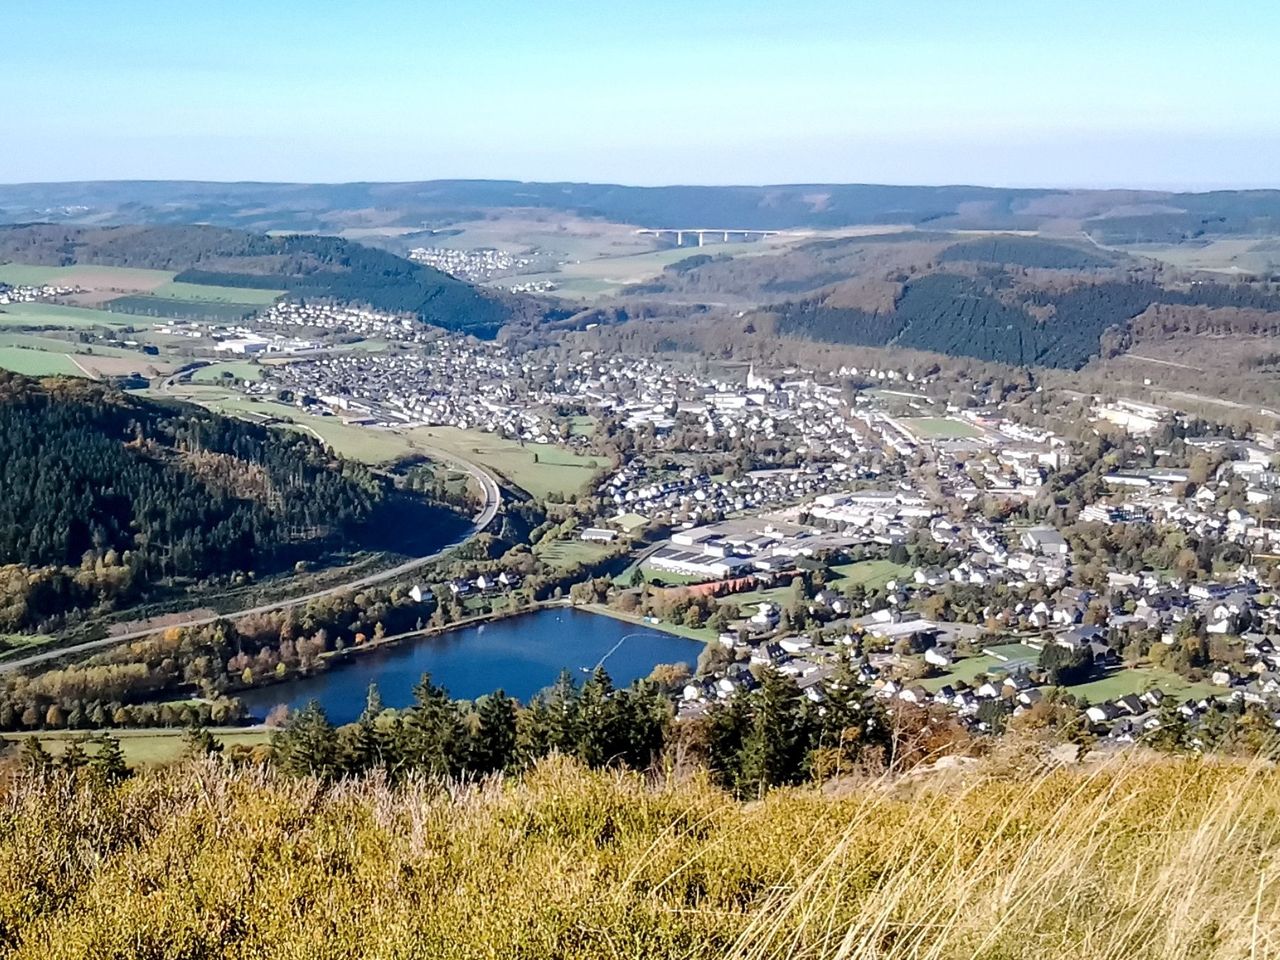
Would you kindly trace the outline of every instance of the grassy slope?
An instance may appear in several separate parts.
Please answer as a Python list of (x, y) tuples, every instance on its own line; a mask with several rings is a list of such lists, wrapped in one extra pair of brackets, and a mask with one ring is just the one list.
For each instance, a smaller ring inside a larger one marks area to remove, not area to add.
[(0, 308), (0, 326), (47, 326), (71, 329), (101, 327), (121, 328), (128, 327), (144, 328), (157, 322), (147, 317), (134, 317), (95, 309), (37, 302), (29, 303), (7, 304)]
[(392, 791), (372, 780), (325, 791), (306, 781), (284, 781), (252, 768), (230, 774), (211, 765), (149, 772), (107, 796), (12, 782), (0, 797), (0, 934), (18, 957), (149, 956), (468, 957), (744, 958), (748, 957), (1117, 960), (1148, 956), (1180, 960), (1271, 956), (1280, 930), (1280, 884), (1268, 866), (1280, 850), (1280, 774), (1256, 764), (1146, 758), (1133, 754), (1106, 764), (1037, 775), (1008, 760), (910, 782), (848, 784), (837, 796), (807, 789), (776, 792), (760, 803), (738, 804), (698, 780), (654, 786), (638, 777), (588, 774), (568, 764), (550, 761), (518, 781), (448, 791), (423, 783)]

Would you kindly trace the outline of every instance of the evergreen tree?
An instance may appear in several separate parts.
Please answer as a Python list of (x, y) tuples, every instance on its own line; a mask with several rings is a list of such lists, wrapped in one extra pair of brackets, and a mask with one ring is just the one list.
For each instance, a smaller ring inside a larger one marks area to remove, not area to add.
[(278, 764), (282, 770), (296, 776), (314, 775), (326, 779), (334, 776), (338, 769), (337, 734), (318, 702), (313, 700), (302, 710), (291, 713), (284, 727), (273, 736), (272, 744)]
[(486, 773), (505, 770), (512, 766), (516, 758), (517, 732), (517, 703), (500, 689), (494, 693), (482, 698), (479, 704), (477, 728), (470, 740), (467, 765), (468, 769), (476, 773)]
[(647, 767), (661, 751), (666, 741), (672, 717), (671, 705), (658, 684), (651, 681), (641, 680), (619, 695), (618, 712), (618, 732), (622, 759), (630, 768), (641, 769)]
[(123, 753), (119, 739), (113, 736), (105, 734), (97, 738), (98, 749), (89, 761), (90, 768), (105, 784), (116, 784), (127, 778), (130, 772)]
[(617, 759), (624, 745), (612, 681), (603, 667), (597, 667), (590, 678), (584, 685), (578, 697), (575, 754), (582, 761), (592, 767), (601, 767)]
[(705, 726), (706, 736), (706, 759), (718, 782), (726, 788), (734, 789), (741, 780), (742, 768), (742, 749), (751, 725), (750, 695), (739, 692), (723, 702), (715, 704), (710, 708)]
[(20, 756), (23, 769), (32, 774), (39, 776), (44, 776), (52, 772), (55, 767), (55, 762), (38, 737), (30, 736), (25, 738)]
[(1159, 713), (1159, 726), (1151, 733), (1150, 744), (1158, 749), (1170, 752), (1183, 752), (1190, 749), (1192, 737), (1186, 718), (1178, 708), (1172, 697), (1167, 697), (1162, 701)]
[(68, 741), (67, 745), (62, 754), (58, 759), (58, 765), (64, 772), (73, 773), (87, 765), (89, 759), (83, 747), (83, 738), (79, 737)]
[(201, 758), (220, 754), (223, 748), (222, 744), (212, 735), (208, 729), (198, 724), (193, 724), (184, 732), (183, 739), (184, 744), (183, 755), (190, 758)]
[(517, 717), (515, 752), (515, 763), (521, 767), (528, 767), (554, 750), (554, 719), (546, 699), (541, 695), (535, 698), (527, 707), (519, 711)]
[(445, 690), (432, 683), (429, 674), (424, 674), (414, 691), (415, 703), (404, 713), (399, 732), (397, 750), (399, 763), (409, 769), (437, 775), (449, 775), (457, 773), (465, 756), (465, 738), (456, 704), (450, 700)]
[(355, 724), (348, 728), (344, 728), (343, 766), (349, 773), (359, 773), (381, 766), (389, 766), (390, 743), (378, 726), (379, 718), (384, 709), (377, 685), (372, 683), (368, 687), (365, 707)]
[(798, 782), (806, 775), (809, 738), (807, 710), (803, 709), (799, 689), (792, 679), (772, 669), (767, 669), (762, 676), (760, 689), (751, 695), (752, 711), (751, 722), (742, 746), (742, 756), (737, 790), (744, 795), (759, 794), (773, 786)]
[(576, 755), (580, 737), (580, 693), (569, 670), (563, 670), (553, 687), (547, 692), (546, 699), (550, 723), (550, 749), (569, 755)]

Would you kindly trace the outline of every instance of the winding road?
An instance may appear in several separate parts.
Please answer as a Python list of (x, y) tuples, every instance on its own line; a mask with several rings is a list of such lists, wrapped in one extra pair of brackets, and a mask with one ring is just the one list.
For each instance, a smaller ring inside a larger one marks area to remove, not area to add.
[(450, 553), (478, 534), (492, 521), (501, 505), (501, 489), (495, 477), (482, 466), (441, 450), (425, 449), (429, 456), (457, 465), (477, 480), (483, 492), (484, 505), (461, 536), (432, 554), (411, 559), (391, 568), (303, 595), (222, 614), (197, 616), (169, 621), (162, 627), (156, 626), (112, 635), (98, 639), (42, 651), (0, 663), (0, 673), (10, 672), (36, 664), (79, 654), (142, 638), (172, 626), (185, 627), (202, 626), (221, 620), (235, 620), (247, 616), (300, 606), (320, 598), (389, 581), (414, 571)]

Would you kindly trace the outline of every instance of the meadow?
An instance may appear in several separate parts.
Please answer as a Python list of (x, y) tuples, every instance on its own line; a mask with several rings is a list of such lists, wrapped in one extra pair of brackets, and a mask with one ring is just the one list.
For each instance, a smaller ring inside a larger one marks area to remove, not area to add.
[[(134, 769), (162, 766), (173, 763), (181, 759), (185, 746), (184, 740), (185, 730), (180, 728), (152, 729), (122, 729), (111, 732), (118, 739), (127, 764)], [(239, 746), (254, 747), (268, 745), (272, 732), (262, 729), (226, 728), (213, 731), (224, 748)], [(42, 731), (39, 735), (41, 743), (52, 756), (59, 756), (71, 742), (86, 736), (84, 731)], [(23, 734), (0, 734), (0, 746), (9, 745), (19, 749), (28, 736)]]
[(403, 431), (415, 442), (479, 463), (536, 497), (544, 497), (550, 493), (569, 495), (576, 494), (600, 467), (607, 466), (605, 459), (583, 456), (549, 444), (524, 444), (492, 434), (449, 427), (425, 427)]
[(771, 253), (794, 242), (794, 238), (771, 238), (763, 241), (749, 242), (709, 242), (705, 247), (689, 246), (655, 249), (616, 255), (597, 256), (563, 263), (554, 271), (503, 278), (495, 283), (503, 286), (532, 281), (548, 280), (556, 284), (555, 294), (563, 297), (588, 299), (619, 291), (624, 287), (659, 276), (666, 266), (698, 254), (744, 256)]
[(0, 308), (0, 327), (19, 327), (46, 326), (67, 329), (143, 327), (149, 326), (151, 321), (144, 317), (129, 317), (104, 310), (47, 303), (34, 302), (30, 303), (7, 304)]
[(536, 497), (544, 497), (550, 493), (566, 496), (576, 494), (605, 461), (576, 454), (548, 444), (521, 444), (493, 434), (450, 427), (376, 428), (342, 423), (339, 418), (306, 415), (293, 406), (270, 399), (251, 398), (217, 384), (223, 369), (246, 371), (251, 365), (216, 364), (202, 370), (200, 382), (176, 385), (167, 395), (195, 402), (221, 413), (259, 418), (277, 418), (289, 421), (286, 425), (313, 434), (334, 448), (340, 455), (374, 465), (384, 465), (412, 456), (448, 455), (479, 464)]
[(860, 584), (870, 590), (884, 588), (889, 581), (910, 576), (913, 568), (908, 564), (898, 564), (886, 559), (875, 559), (833, 566), (830, 570), (839, 577), (831, 585), (836, 589), (841, 590), (854, 583)]
[(164, 299), (260, 306), (269, 305), (283, 295), (286, 291), (245, 287), (226, 287), (217, 285), (170, 281), (151, 291), (151, 296)]
[(83, 376), (84, 372), (65, 354), (18, 346), (0, 345), (0, 368), (31, 376), (52, 376), (56, 375)]
[(263, 376), (263, 369), (261, 365), (246, 361), (230, 361), (226, 362), (213, 363), (198, 369), (192, 373), (191, 380), (195, 383), (218, 383), (229, 377), (236, 380), (261, 380)]
[(50, 284), (66, 286), (78, 286), (91, 290), (153, 290), (171, 281), (175, 274), (170, 271), (91, 265), (76, 265), (60, 267), (7, 263), (0, 265), (0, 282), (15, 285), (37, 285)]
[(252, 765), (236, 768), (205, 760), (146, 772), (114, 787), (10, 777), (0, 789), (0, 938), (11, 957), (56, 960), (84, 957), (306, 957), (591, 958), (971, 960), (1222, 960), (1274, 956), (1280, 937), (1280, 773), (1268, 764), (1227, 759), (1170, 758), (1129, 751), (1107, 760), (1054, 767), (1036, 752), (1007, 753), (906, 776), (854, 775), (826, 788), (776, 789), (761, 800), (735, 801), (696, 772), (670, 764), (654, 774), (591, 773), (566, 760), (546, 760), (522, 777), (459, 785), (417, 779), (393, 788), (380, 775), (327, 786)]
[(560, 569), (567, 569), (583, 564), (589, 564), (599, 560), (607, 551), (606, 547), (600, 544), (578, 540), (565, 540), (547, 541), (543, 540), (534, 546), (533, 551), (537, 557), (547, 564)]

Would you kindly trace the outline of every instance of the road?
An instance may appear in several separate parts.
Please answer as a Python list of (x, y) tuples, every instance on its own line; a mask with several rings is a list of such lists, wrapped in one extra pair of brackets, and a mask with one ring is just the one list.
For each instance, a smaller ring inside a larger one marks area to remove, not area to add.
[(217, 615), (194, 617), (167, 622), (163, 628), (155, 626), (40, 652), (0, 663), (0, 674), (43, 662), (84, 653), (152, 635), (171, 626), (188, 627), (205, 625), (224, 619), (233, 620), (252, 615), (296, 607), (320, 598), (389, 581), (414, 571), (450, 553), (479, 533), (492, 521), (501, 505), (501, 490), (495, 477), (481, 466), (444, 451), (428, 449), (427, 454), (440, 460), (454, 463), (475, 478), (480, 485), (484, 496), (484, 505), (464, 534), (434, 553), (406, 561), (392, 568), (367, 575), (300, 596)]

